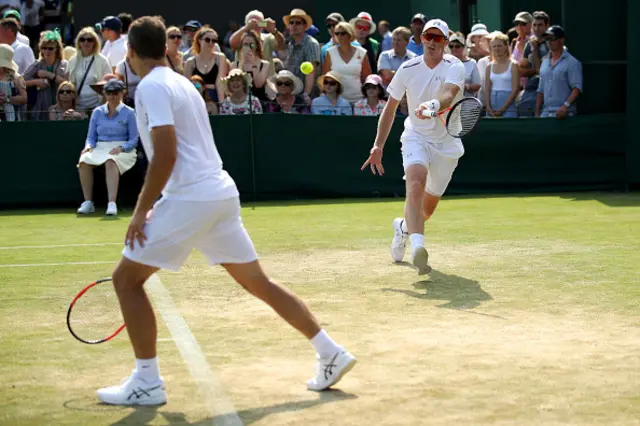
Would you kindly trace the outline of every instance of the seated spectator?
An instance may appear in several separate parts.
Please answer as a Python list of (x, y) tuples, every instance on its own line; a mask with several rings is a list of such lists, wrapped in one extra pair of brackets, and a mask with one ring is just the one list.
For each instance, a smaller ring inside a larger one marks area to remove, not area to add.
[(312, 100), (311, 109), (311, 113), (317, 115), (353, 115), (351, 103), (343, 97), (341, 95), (344, 89), (341, 79), (341, 77), (338, 73), (330, 71), (318, 78), (318, 85), (321, 90), (322, 95)]
[(219, 111), (217, 104), (213, 101), (209, 95), (209, 92), (205, 88), (204, 80), (199, 76), (191, 76), (191, 81), (195, 87), (202, 96), (205, 102), (207, 110), (209, 115), (217, 115)]
[(386, 20), (381, 20), (378, 24), (378, 32), (381, 38), (380, 49), (380, 53), (388, 50), (392, 49), (392, 33), (390, 30), (390, 23)]
[(274, 101), (267, 103), (265, 111), (270, 113), (274, 113), (278, 112), (296, 114), (304, 114), (308, 113), (308, 107), (302, 94), (304, 89), (304, 82), (288, 70), (282, 70), (277, 74), (269, 77), (268, 82), (270, 86), (275, 87), (276, 96)]
[(80, 120), (86, 118), (86, 113), (77, 111), (76, 106), (77, 94), (76, 89), (73, 84), (67, 81), (64, 81), (59, 85), (56, 96), (57, 100), (56, 104), (50, 106), (48, 112), (50, 121), (71, 120)]
[(465, 40), (463, 33), (455, 33), (454, 35), (450, 36), (448, 46), (451, 52), (451, 54), (461, 60), (465, 68), (465, 76), (464, 97), (476, 97), (481, 87), (481, 82), (480, 75), (478, 71), (476, 60), (470, 58), (466, 55)]
[[(288, 43), (288, 57), (286, 69), (300, 79), (304, 85), (303, 99), (308, 106), (311, 101), (311, 94), (315, 84), (317, 72), (317, 68), (320, 63), (320, 49), (318, 41), (312, 37), (306, 34), (306, 30), (313, 24), (312, 19), (303, 9), (293, 9), (289, 15), (283, 17), (284, 24), (288, 26), (291, 37)], [(300, 67), (303, 62), (310, 62), (313, 66), (313, 71), (306, 75), (302, 73)]]
[(18, 121), (21, 119), (16, 107), (27, 104), (27, 94), (25, 82), (18, 72), (18, 65), (13, 61), (14, 52), (10, 45), (0, 44), (0, 121)]
[(141, 81), (141, 77), (137, 74), (136, 74), (131, 65), (128, 58), (126, 58), (116, 66), (115, 76), (117, 78), (125, 83), (125, 92), (123, 100), (124, 104), (135, 109), (135, 93), (137, 86)]
[(101, 53), (108, 61), (114, 72), (118, 64), (125, 59), (127, 52), (127, 41), (122, 35), (122, 30), (123, 26), (121, 21), (118, 17), (112, 16), (108, 16), (101, 22), (102, 37), (105, 42)]
[[(287, 48), (284, 35), (276, 28), (276, 21), (269, 17), (265, 19), (264, 14), (258, 10), (251, 10), (245, 17), (245, 25), (241, 28), (235, 31), (230, 37), (229, 42), (231, 49), (237, 52), (242, 48), (242, 41), (244, 34), (250, 31), (260, 35), (262, 46), (263, 59), (269, 62), (269, 76), (276, 73), (273, 62), (274, 53)], [(237, 56), (235, 59), (238, 60)]]
[(220, 115), (226, 115), (262, 114), (262, 107), (259, 99), (249, 95), (252, 78), (250, 74), (239, 69), (234, 69), (222, 81), (222, 85), (225, 92), (229, 94), (220, 105)]
[(382, 77), (372, 74), (367, 77), (362, 87), (362, 93), (364, 98), (356, 102), (354, 106), (354, 115), (359, 116), (377, 116), (381, 114), (387, 102), (386, 99), (386, 92), (383, 86)]
[(252, 79), (252, 84), (251, 91), (254, 97), (264, 102), (268, 100), (265, 89), (266, 81), (269, 76), (270, 65), (269, 62), (263, 59), (262, 46), (262, 42), (257, 32), (249, 31), (243, 35), (241, 48), (238, 54), (238, 60), (233, 62), (231, 66), (232, 69), (239, 69), (249, 74)]
[(582, 64), (565, 49), (565, 32), (562, 27), (555, 25), (548, 28), (546, 32), (550, 53), (543, 61), (540, 71), (540, 83), (537, 90), (536, 115), (540, 117), (555, 117), (560, 120), (568, 116), (574, 116), (577, 112), (576, 101), (583, 89)]
[(379, 50), (379, 42), (371, 37), (376, 31), (376, 26), (371, 15), (366, 12), (361, 12), (349, 22), (355, 31), (355, 39), (367, 53), (366, 57), (367, 57), (371, 73), (377, 73), (377, 61)]
[(209, 95), (214, 102), (224, 99), (224, 93), (221, 86), (221, 79), (225, 77), (228, 73), (226, 57), (221, 53), (217, 52), (215, 48), (218, 42), (218, 36), (216, 31), (207, 26), (203, 26), (197, 33), (195, 37), (192, 49), (194, 56), (187, 60), (184, 68), (186, 77), (190, 78), (194, 75), (201, 76), (204, 82), (206, 90), (209, 91)]
[(418, 55), (407, 49), (408, 44), (412, 34), (408, 28), (404, 27), (398, 27), (393, 31), (391, 39), (392, 45), (392, 49), (381, 52), (381, 53), (378, 59), (378, 72), (382, 78), (385, 89), (391, 81), (395, 73), (404, 62), (413, 58)]
[(488, 116), (493, 117), (517, 117), (517, 112), (515, 103), (520, 87), (518, 64), (509, 56), (508, 37), (502, 33), (498, 33), (493, 37), (490, 45), (494, 60), (488, 66), (486, 72), (484, 93), (486, 110)]
[(174, 71), (180, 74), (184, 74), (183, 54), (179, 49), (182, 42), (183, 35), (178, 27), (172, 26), (166, 30), (167, 38), (167, 52), (166, 56), (168, 64), (172, 69)]
[(79, 214), (91, 213), (95, 211), (93, 200), (93, 168), (105, 164), (106, 179), (108, 195), (108, 206), (105, 215), (117, 215), (117, 206), (116, 202), (120, 175), (124, 173), (134, 166), (137, 158), (136, 149), (138, 142), (138, 132), (134, 110), (122, 103), (125, 87), (124, 83), (117, 79), (111, 79), (103, 86), (107, 97), (107, 103), (96, 108), (91, 116), (86, 144), (78, 161), (79, 176), (85, 201), (81, 205), (77, 212)]
[(412, 35), (406, 48), (418, 56), (424, 54), (423, 45), (421, 39), (422, 32), (425, 25), (427, 21), (426, 16), (418, 12), (412, 19), (410, 26)]
[[(341, 22), (345, 22), (344, 17), (339, 13), (332, 13), (327, 16), (325, 21), (328, 32), (330, 36), (330, 40), (322, 46), (321, 51), (321, 65), (323, 65), (327, 50), (330, 48), (339, 44), (339, 40), (335, 35), (335, 28), (337, 24)], [(354, 46), (361, 46), (355, 39), (350, 43)]]
[(30, 118), (40, 121), (44, 121), (48, 119), (48, 110), (50, 106), (56, 103), (57, 89), (60, 84), (68, 79), (68, 62), (63, 59), (61, 38), (59, 33), (48, 30), (39, 43), (39, 49), (40, 55), (39, 60), (33, 63), (25, 73), (24, 77), (27, 88), (34, 88), (35, 102)]
[(353, 46), (351, 44), (355, 36), (355, 32), (351, 24), (341, 22), (336, 25), (334, 32), (339, 42), (339, 44), (328, 49), (326, 58), (322, 66), (323, 75), (331, 70), (341, 76), (344, 88), (343, 97), (352, 104), (361, 98), (361, 86), (368, 75), (372, 74), (367, 57), (367, 52), (363, 47)]
[(112, 73), (112, 69), (108, 61), (104, 56), (100, 54), (100, 43), (96, 32), (90, 27), (85, 27), (79, 33), (76, 39), (76, 55), (69, 60), (69, 80), (77, 89), (78, 94), (77, 103), (77, 107), (79, 111), (90, 111), (97, 107), (101, 102), (101, 98), (95, 91), (91, 89), (91, 85), (101, 81), (104, 75)]
[(545, 32), (549, 26), (549, 16), (544, 12), (534, 12), (532, 26), (534, 35), (530, 38), (525, 47), (523, 57), (519, 63), (521, 75), (527, 78), (523, 89), (520, 93), (516, 102), (519, 116), (523, 117), (527, 116), (532, 118), (535, 114), (535, 108), (540, 76), (539, 74), (543, 58), (548, 54), (549, 50), (546, 40)]
[[(467, 54), (471, 59), (478, 61), (482, 58), (490, 56), (489, 35), (486, 25), (477, 22), (472, 28), (470, 33), (467, 35), (466, 46), (469, 50)], [(482, 71), (480, 75), (483, 75)]]

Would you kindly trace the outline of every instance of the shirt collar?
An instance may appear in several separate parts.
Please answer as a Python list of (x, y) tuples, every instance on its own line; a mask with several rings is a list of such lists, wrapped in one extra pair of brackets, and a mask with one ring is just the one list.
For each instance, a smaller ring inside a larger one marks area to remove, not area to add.
[[(108, 103), (106, 103), (100, 106), (101, 110), (106, 116), (108, 113)], [(119, 114), (123, 108), (124, 108), (125, 104), (121, 102), (116, 108), (116, 114)]]

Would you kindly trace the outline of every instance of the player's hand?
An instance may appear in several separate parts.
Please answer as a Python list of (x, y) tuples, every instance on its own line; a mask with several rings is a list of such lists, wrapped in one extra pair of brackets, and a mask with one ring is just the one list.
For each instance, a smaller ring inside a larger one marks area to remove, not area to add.
[(415, 112), (416, 117), (423, 120), (426, 119), (430, 119), (436, 116), (440, 108), (440, 103), (437, 99), (433, 99), (426, 102), (421, 103), (418, 107)]
[(128, 228), (125, 239), (125, 245), (129, 246), (131, 250), (134, 250), (134, 245), (137, 240), (140, 246), (140, 247), (144, 247), (144, 242), (147, 238), (144, 232), (144, 228), (146, 221), (146, 213), (141, 213), (136, 211), (132, 217), (131, 221)]
[(370, 150), (370, 155), (361, 168), (362, 171), (368, 166), (370, 166), (371, 170), (374, 175), (377, 174), (381, 176), (384, 174), (384, 168), (382, 164), (382, 160), (383, 152), (382, 148), (375, 146)]

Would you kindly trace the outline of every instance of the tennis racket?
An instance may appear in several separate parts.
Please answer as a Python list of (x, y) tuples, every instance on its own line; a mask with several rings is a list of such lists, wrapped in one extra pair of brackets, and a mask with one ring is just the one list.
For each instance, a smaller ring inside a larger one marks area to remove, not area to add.
[(120, 310), (119, 302), (111, 282), (111, 277), (95, 281), (83, 288), (75, 297), (69, 307), (67, 314), (67, 325), (72, 336), (81, 342), (88, 344), (97, 344), (109, 341), (119, 334), (125, 327)]
[[(439, 112), (426, 110), (422, 111), (422, 115), (428, 115), (432, 117), (439, 117), (442, 122), (445, 126), (448, 133), (455, 138), (461, 138), (472, 132), (479, 122), (483, 109), (482, 103), (476, 98), (468, 97), (462, 99), (449, 108)], [(445, 113), (449, 113), (445, 121), (443, 117)]]

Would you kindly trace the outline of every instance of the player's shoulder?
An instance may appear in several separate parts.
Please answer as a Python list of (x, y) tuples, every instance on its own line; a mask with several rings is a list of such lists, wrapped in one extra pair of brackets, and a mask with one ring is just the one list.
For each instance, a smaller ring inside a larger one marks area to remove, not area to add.
[(443, 58), (443, 62), (450, 67), (455, 67), (459, 65), (463, 65), (462, 61), (458, 58), (450, 54), (444, 54)]
[(404, 70), (414, 68), (421, 64), (424, 60), (424, 59), (423, 55), (420, 55), (408, 60), (401, 65), (400, 69)]

